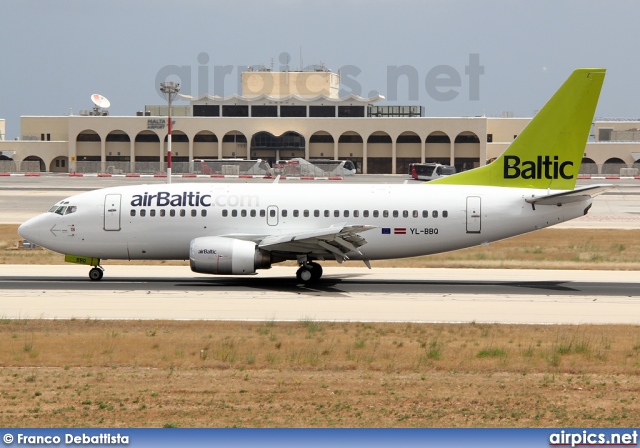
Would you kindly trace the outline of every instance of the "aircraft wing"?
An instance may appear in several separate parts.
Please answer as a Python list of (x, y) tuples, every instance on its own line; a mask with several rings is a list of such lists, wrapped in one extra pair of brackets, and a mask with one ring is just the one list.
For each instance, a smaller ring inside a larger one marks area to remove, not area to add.
[(535, 196), (525, 199), (526, 202), (536, 205), (554, 205), (559, 206), (563, 204), (582, 201), (588, 198), (597, 196), (614, 187), (611, 185), (595, 185), (593, 186), (589, 186), (569, 191), (542, 196)]
[(330, 256), (341, 262), (348, 258), (346, 254), (350, 252), (360, 252), (358, 248), (367, 243), (367, 240), (358, 234), (378, 227), (375, 226), (365, 225), (341, 225), (311, 231), (269, 236), (262, 239), (258, 245), (261, 249), (273, 252), (278, 252), (304, 254), (322, 254)]

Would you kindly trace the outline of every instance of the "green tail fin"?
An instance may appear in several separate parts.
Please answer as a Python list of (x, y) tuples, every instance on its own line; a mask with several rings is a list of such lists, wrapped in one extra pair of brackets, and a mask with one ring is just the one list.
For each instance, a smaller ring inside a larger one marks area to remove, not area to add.
[(447, 177), (434, 180), (429, 183), (446, 184), (501, 186), (509, 187), (570, 190), (574, 188), (605, 74), (605, 69), (596, 68), (592, 69), (585, 68), (575, 70), (571, 75), (501, 156), (488, 165)]

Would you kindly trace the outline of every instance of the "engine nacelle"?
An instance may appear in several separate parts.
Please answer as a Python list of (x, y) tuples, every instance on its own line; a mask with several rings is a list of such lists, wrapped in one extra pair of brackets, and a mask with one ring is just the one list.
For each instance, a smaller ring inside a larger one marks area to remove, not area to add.
[(271, 267), (271, 260), (270, 253), (262, 250), (253, 242), (230, 238), (212, 236), (197, 238), (191, 241), (190, 248), (190, 266), (192, 271), (200, 273), (230, 275), (239, 275), (254, 274), (257, 269), (267, 269)]

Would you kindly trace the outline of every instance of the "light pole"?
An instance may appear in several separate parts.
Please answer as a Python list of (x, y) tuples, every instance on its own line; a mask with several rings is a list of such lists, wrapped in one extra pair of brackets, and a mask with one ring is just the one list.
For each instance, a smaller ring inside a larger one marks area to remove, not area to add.
[(179, 91), (179, 83), (173, 82), (162, 82), (160, 85), (160, 89), (163, 95), (168, 101), (168, 134), (167, 157), (167, 183), (170, 184), (171, 182), (172, 158), (171, 146), (172, 140), (172, 130), (171, 109), (172, 101), (177, 95)]

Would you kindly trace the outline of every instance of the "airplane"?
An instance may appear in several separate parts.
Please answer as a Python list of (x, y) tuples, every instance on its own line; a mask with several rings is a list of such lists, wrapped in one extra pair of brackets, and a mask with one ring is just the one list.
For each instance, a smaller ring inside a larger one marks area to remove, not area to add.
[(142, 260), (189, 260), (191, 269), (198, 273), (226, 275), (249, 275), (285, 260), (298, 261), (297, 280), (304, 284), (316, 282), (322, 277), (322, 260), (361, 260), (371, 269), (370, 260), (399, 258), (440, 253), (488, 243), (555, 225), (588, 214), (594, 197), (611, 187), (604, 184), (574, 188), (605, 74), (605, 68), (576, 69), (502, 155), (490, 164), (425, 183), (391, 185), (386, 184), (287, 184), (278, 180), (268, 184), (196, 183), (123, 186), (100, 189), (75, 195), (58, 202), (50, 210), (23, 223), (18, 231), (23, 238), (64, 255), (66, 261), (90, 266), (90, 280), (102, 280), (104, 270), (99, 261), (109, 259)]

